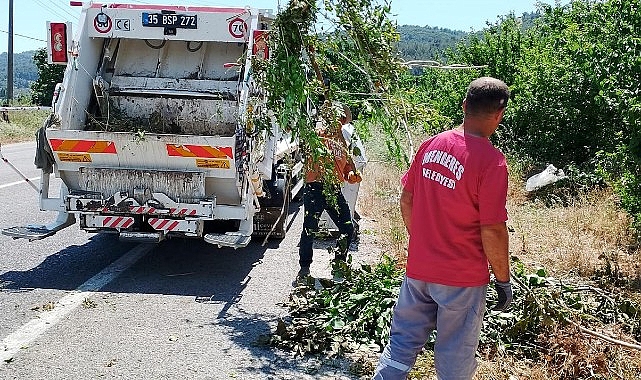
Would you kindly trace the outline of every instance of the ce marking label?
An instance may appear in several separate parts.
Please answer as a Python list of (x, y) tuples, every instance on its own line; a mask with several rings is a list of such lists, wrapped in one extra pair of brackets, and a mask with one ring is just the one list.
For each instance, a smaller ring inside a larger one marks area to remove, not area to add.
[(115, 19), (115, 29), (118, 30), (124, 31), (128, 31), (132, 30), (130, 28), (131, 24), (129, 19)]

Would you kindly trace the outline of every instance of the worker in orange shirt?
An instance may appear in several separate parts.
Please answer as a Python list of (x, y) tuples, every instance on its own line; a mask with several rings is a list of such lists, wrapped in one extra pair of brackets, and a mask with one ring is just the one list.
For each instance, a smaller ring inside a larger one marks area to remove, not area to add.
[(348, 149), (341, 130), (341, 125), (349, 119), (341, 107), (340, 114), (341, 123), (336, 125), (330, 125), (325, 128), (321, 126), (316, 131), (322, 142), (327, 152), (316, 160), (310, 155), (306, 158), (306, 173), (304, 193), (304, 219), (299, 248), (299, 261), (300, 267), (297, 278), (302, 279), (310, 275), (310, 265), (312, 261), (314, 236), (318, 231), (319, 220), (323, 211), (326, 211), (339, 230), (339, 235), (332, 268), (335, 268), (346, 260), (349, 247), (354, 237), (354, 227), (349, 206), (341, 190), (341, 184), (345, 181), (352, 184), (361, 182), (361, 174), (357, 171)]

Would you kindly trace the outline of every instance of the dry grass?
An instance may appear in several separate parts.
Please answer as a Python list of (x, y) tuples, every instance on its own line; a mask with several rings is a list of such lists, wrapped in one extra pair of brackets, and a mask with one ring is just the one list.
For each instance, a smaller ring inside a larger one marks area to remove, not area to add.
[(603, 271), (605, 267), (613, 266), (617, 275), (630, 279), (632, 283), (637, 283), (641, 275), (639, 260), (641, 254), (630, 229), (630, 217), (618, 207), (614, 194), (608, 189), (595, 191), (581, 195), (568, 206), (547, 207), (540, 203), (527, 201), (522, 184), (512, 181), (510, 195), (508, 201), (508, 210), (510, 217), (508, 224), (511, 229), (510, 242), (511, 254), (517, 256), (530, 267), (544, 266), (555, 277), (568, 276), (591, 277)]
[(42, 110), (24, 110), (20, 111), (8, 111), (9, 123), (1, 119), (0, 120), (0, 144), (4, 144), (24, 141), (35, 140), (35, 133), (43, 124), (43, 123), (50, 111)]
[[(549, 335), (554, 351), (545, 357), (545, 361), (537, 362), (528, 359), (505, 356), (491, 360), (484, 358), (478, 358), (478, 365), (474, 380), (565, 380), (582, 378), (631, 380), (638, 379), (638, 370), (641, 366), (641, 353), (632, 353), (620, 347), (603, 345), (600, 341), (588, 338), (582, 339), (576, 339), (580, 334), (573, 329), (561, 330), (555, 329)], [(436, 380), (433, 352), (426, 350), (418, 359), (408, 378), (412, 380)], [(598, 370), (609, 375), (600, 377), (594, 373)]]
[(548, 348), (540, 350), (541, 360), (534, 362), (528, 359), (505, 356), (491, 359), (483, 358), (479, 359), (479, 366), (474, 380), (494, 380), (498, 379), (521, 380), (561, 380), (584, 379), (611, 379), (632, 380), (639, 379), (641, 367), (641, 352), (628, 349), (612, 344), (606, 344), (601, 340), (583, 334), (572, 326), (562, 327), (554, 325), (535, 343)]
[(369, 161), (363, 176), (363, 181), (360, 189), (358, 201), (358, 210), (363, 217), (370, 219), (374, 222), (376, 235), (382, 237), (381, 242), (384, 246), (384, 251), (395, 257), (401, 258), (402, 263), (406, 257), (407, 235), (402, 220), (399, 207), (400, 188), (400, 170), (379, 161)]

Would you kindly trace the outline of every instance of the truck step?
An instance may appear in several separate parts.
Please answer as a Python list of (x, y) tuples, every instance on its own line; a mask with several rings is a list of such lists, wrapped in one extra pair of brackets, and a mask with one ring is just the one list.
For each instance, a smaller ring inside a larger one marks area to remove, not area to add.
[(42, 225), (41, 226), (31, 225), (26, 226), (22, 226), (10, 227), (2, 229), (2, 234), (9, 236), (15, 239), (24, 238), (22, 239), (27, 239), (30, 241), (43, 239), (53, 235), (58, 231), (56, 230), (51, 230)]
[(208, 243), (216, 245), (220, 247), (224, 246), (228, 247), (232, 247), (235, 249), (245, 247), (248, 245), (251, 240), (251, 236), (248, 236), (237, 233), (209, 233), (204, 236), (204, 240)]
[(29, 224), (25, 226), (20, 226), (5, 228), (1, 230), (2, 234), (9, 236), (15, 239), (27, 239), (30, 241), (43, 239), (53, 235), (59, 231), (72, 225), (75, 224), (75, 217), (72, 213), (62, 212), (59, 212), (55, 221), (46, 225)]

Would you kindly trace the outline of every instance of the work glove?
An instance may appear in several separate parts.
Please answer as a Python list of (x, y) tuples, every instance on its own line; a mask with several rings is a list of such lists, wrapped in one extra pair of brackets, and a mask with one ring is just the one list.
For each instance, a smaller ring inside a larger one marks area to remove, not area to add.
[(498, 295), (498, 301), (493, 310), (496, 311), (508, 311), (513, 298), (512, 286), (510, 282), (502, 282), (495, 279), (494, 285), (496, 291)]

